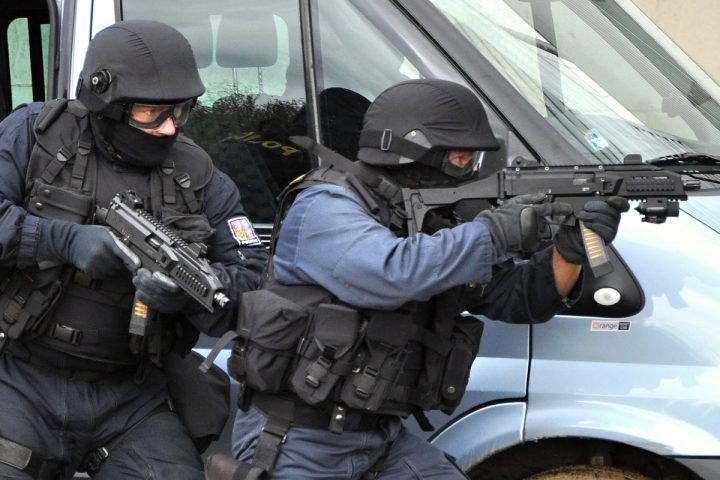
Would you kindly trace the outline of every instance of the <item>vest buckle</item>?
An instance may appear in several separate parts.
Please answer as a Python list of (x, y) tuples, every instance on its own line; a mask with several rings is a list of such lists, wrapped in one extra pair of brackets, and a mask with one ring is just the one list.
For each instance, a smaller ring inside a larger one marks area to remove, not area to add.
[(69, 151), (64, 147), (63, 147), (57, 152), (56, 156), (56, 160), (63, 164), (69, 160), (72, 156), (72, 153)]
[(79, 467), (78, 471), (84, 472), (93, 473), (97, 472), (102, 464), (109, 455), (108, 450), (104, 447), (100, 447), (90, 452)]
[(186, 189), (190, 187), (191, 185), (191, 177), (186, 173), (182, 173), (175, 177), (175, 181), (181, 188)]
[(375, 389), (375, 386), (379, 372), (379, 370), (368, 365), (363, 370), (363, 372), (359, 379), (355, 382), (355, 394), (362, 399), (367, 399), (371, 396)]
[(80, 342), (82, 338), (82, 331), (73, 328), (65, 325), (59, 324), (54, 324), (51, 328), (48, 335), (52, 338), (74, 345)]

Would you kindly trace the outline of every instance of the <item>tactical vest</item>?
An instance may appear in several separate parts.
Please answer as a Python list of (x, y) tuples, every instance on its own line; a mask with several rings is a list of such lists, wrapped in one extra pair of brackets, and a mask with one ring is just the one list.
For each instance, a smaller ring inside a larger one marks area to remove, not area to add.
[[(93, 224), (96, 206), (107, 207), (115, 193), (133, 189), (145, 202), (146, 208), (188, 240), (203, 241), (213, 233), (203, 211), (204, 191), (212, 175), (212, 161), (204, 152), (187, 138), (179, 136), (166, 161), (151, 171), (118, 172), (109, 161), (97, 159), (87, 110), (78, 102), (68, 102), (63, 99), (45, 103), (34, 124), (35, 142), (27, 170), (25, 205), (27, 212), (42, 218), (60, 220), (82, 224)], [(134, 365), (138, 360), (130, 353), (128, 327), (134, 289), (129, 271), (112, 279), (93, 280), (70, 266), (56, 266), (49, 268), (17, 268), (0, 284), (0, 311), (5, 312), (0, 322), (0, 329), (13, 339), (22, 338), (28, 345), (39, 344), (52, 350), (63, 352), (74, 358), (87, 359), (105, 364)], [(92, 368), (92, 362), (80, 362), (80, 367)]]
[[(272, 255), (264, 286), (259, 290), (245, 293), (241, 299), (236, 341), (228, 365), (229, 372), (241, 385), (240, 407), (245, 407), (253, 392), (272, 394), (290, 393), (306, 403), (331, 411), (338, 406), (383, 414), (404, 416), (435, 408), (450, 413), (457, 406), (465, 390), (472, 362), (476, 356), (482, 331), (482, 323), (476, 319), (460, 316), (463, 287), (452, 289), (425, 302), (411, 302), (394, 311), (359, 309), (340, 301), (324, 288), (317, 286), (284, 286), (273, 279)], [(406, 236), (406, 230), (398, 225), (398, 204), (387, 199), (354, 176), (325, 166), (311, 172), (296, 184), (291, 184), (281, 196), (281, 209), (274, 225), (277, 233), (291, 202), (301, 191), (314, 185), (328, 183), (341, 186), (355, 193), (372, 216), (400, 236)]]

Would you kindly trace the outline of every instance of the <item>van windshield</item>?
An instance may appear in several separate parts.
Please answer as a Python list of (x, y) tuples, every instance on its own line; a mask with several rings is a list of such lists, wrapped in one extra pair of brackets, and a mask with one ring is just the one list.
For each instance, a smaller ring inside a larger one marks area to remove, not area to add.
[(621, 163), (627, 154), (641, 154), (644, 160), (674, 158), (683, 154), (720, 155), (720, 88), (663, 35), (649, 34), (641, 25), (649, 21), (620, 7), (626, 0), (587, 1), (583, 0), (430, 0), (539, 113), (591, 163)]

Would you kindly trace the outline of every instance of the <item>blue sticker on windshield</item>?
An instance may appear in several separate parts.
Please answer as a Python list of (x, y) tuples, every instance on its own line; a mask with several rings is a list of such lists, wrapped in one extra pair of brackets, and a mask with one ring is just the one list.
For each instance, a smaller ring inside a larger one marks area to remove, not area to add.
[(608, 142), (598, 130), (593, 128), (585, 132), (584, 136), (586, 140), (590, 145), (594, 151), (599, 151), (604, 149), (610, 146)]

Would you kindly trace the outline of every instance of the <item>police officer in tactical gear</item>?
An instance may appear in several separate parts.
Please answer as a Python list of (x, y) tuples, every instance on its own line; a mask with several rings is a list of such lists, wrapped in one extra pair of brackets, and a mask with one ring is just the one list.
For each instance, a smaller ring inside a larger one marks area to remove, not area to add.
[[(435, 409), (451, 413), (461, 400), (480, 341), (482, 322), (460, 314), (465, 310), (505, 322), (528, 324), (546, 321), (578, 299), (584, 253), (576, 226), (557, 231), (554, 245), (541, 241), (548, 230), (547, 218), (573, 213), (568, 205), (546, 202), (543, 195), (522, 196), (467, 219), (455, 208), (432, 210), (421, 231), (409, 237), (400, 187), (430, 187), (455, 184), (471, 176), (484, 152), (498, 149), (480, 100), (467, 88), (445, 80), (421, 79), (400, 83), (379, 94), (365, 113), (357, 162), (346, 161), (320, 149), (325, 164), (286, 189), (268, 274), (262, 289), (243, 294), (235, 346), (228, 367), (241, 386), (240, 405), (233, 432), (233, 458), (212, 455), (206, 467), (208, 478), (258, 478), (270, 471), (270, 478), (393, 478), (467, 478), (442, 452), (404, 429), (401, 420), (413, 414), (423, 428), (432, 428), (422, 412)], [(626, 200), (616, 197), (610, 202), (592, 202), (578, 215), (609, 244), (615, 235)], [(529, 254), (529, 260), (515, 261), (508, 254)]]
[[(20, 106), (0, 124), (0, 308), (0, 338), (3, 347), (0, 357), (0, 478), (71, 478), (76, 470), (88, 472), (93, 478), (203, 478), (199, 451), (203, 439), (194, 438), (171, 406), (163, 360), (170, 354), (187, 355), (201, 330), (215, 336), (231, 328), (238, 294), (256, 287), (267, 255), (244, 213), (237, 188), (226, 175), (214, 169), (208, 154), (178, 132), (204, 88), (188, 41), (174, 28), (155, 21), (125, 21), (101, 30), (90, 43), (74, 101), (59, 100)], [(96, 207), (107, 208), (112, 197), (123, 191), (134, 191), (148, 211), (186, 240), (205, 242), (214, 271), (234, 301), (227, 308), (211, 313), (188, 298), (175, 284), (141, 269), (133, 276), (125, 265), (130, 261), (106, 228), (94, 224)], [(128, 329), (134, 293), (158, 314), (155, 330), (146, 342), (132, 343)]]

